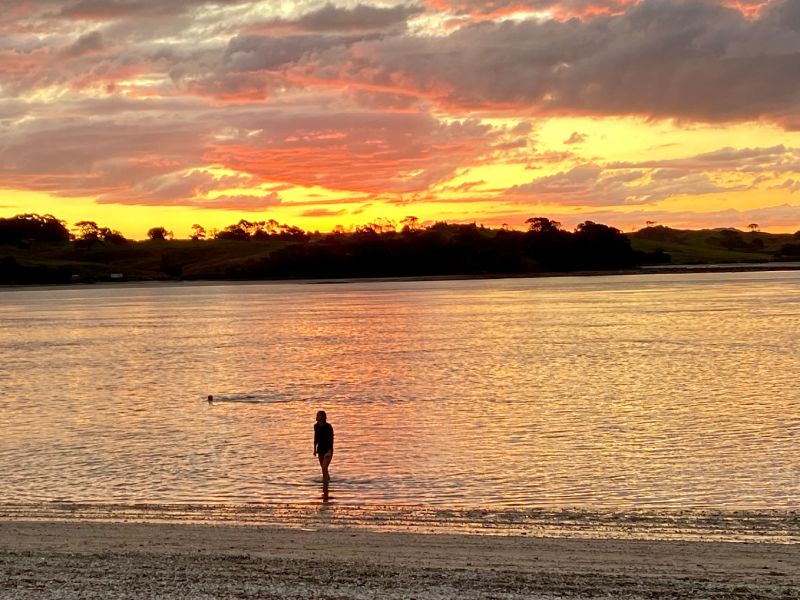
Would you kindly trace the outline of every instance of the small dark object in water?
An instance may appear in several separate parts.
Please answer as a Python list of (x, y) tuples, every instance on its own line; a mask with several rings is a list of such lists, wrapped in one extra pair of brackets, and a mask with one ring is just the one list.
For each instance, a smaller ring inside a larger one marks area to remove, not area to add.
[(208, 395), (207, 399), (209, 404), (213, 402), (213, 395)]

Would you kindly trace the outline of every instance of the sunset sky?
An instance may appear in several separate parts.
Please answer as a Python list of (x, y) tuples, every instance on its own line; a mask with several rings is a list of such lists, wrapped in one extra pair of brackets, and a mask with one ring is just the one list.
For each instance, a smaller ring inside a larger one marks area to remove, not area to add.
[(414, 215), (422, 221), (473, 222), (522, 228), (527, 217), (545, 216), (571, 227), (588, 219), (631, 231), (651, 222), (683, 228), (759, 225), (768, 232), (800, 230), (800, 0), (340, 0), (254, 1), (238, 0), (0, 0), (0, 217), (27, 212), (50, 213), (70, 223), (86, 218), (141, 239), (150, 227), (163, 226), (186, 238), (195, 222), (211, 230), (240, 220), (274, 220), (314, 231)]

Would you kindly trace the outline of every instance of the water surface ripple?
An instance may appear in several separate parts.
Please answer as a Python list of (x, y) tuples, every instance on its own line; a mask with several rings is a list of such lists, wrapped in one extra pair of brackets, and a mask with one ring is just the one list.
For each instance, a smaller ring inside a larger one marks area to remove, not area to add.
[(339, 504), (515, 509), (796, 509), (800, 495), (800, 275), (795, 271), (456, 281), (408, 281), (307, 284), (84, 286), (0, 291), (0, 381), (3, 385), (0, 450), (0, 497), (10, 502), (161, 503), (315, 503), (321, 496), (318, 466), (312, 455), (311, 427), (316, 409), (327, 409), (337, 437), (328, 499)]

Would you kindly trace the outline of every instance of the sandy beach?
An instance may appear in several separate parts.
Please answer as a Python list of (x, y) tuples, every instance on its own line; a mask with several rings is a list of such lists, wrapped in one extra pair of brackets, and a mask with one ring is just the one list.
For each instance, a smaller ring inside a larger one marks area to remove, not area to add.
[(388, 598), (515, 598), (538, 599), (565, 598), (726, 598), (800, 598), (800, 548), (797, 544), (666, 540), (553, 538), (524, 535), (487, 535), (380, 531), (351, 526), (283, 527), (270, 524), (92, 521), (83, 519), (47, 520), (5, 515), (0, 521), (0, 597), (4, 599), (51, 598), (314, 598), (337, 599)]

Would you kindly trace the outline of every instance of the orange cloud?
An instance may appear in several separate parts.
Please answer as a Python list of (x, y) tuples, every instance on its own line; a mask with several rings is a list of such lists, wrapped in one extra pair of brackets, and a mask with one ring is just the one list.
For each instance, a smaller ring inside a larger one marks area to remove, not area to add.
[(496, 19), (522, 13), (542, 13), (547, 12), (555, 18), (562, 20), (575, 17), (592, 17), (600, 15), (620, 14), (632, 5), (636, 4), (640, 0), (484, 0), (426, 0), (426, 4), (431, 10), (450, 12), (460, 15), (468, 15), (475, 21)]
[(264, 134), (251, 138), (247, 143), (218, 143), (211, 146), (204, 157), (208, 161), (267, 180), (277, 180), (303, 186), (319, 185), (332, 189), (371, 193), (420, 191), (451, 176), (458, 167), (471, 162), (483, 152), (486, 136), (492, 134), (489, 129), (476, 123), (446, 125), (421, 115), (390, 113), (379, 113), (368, 116), (332, 115), (327, 118), (314, 117), (304, 126), (294, 126), (283, 135)]

